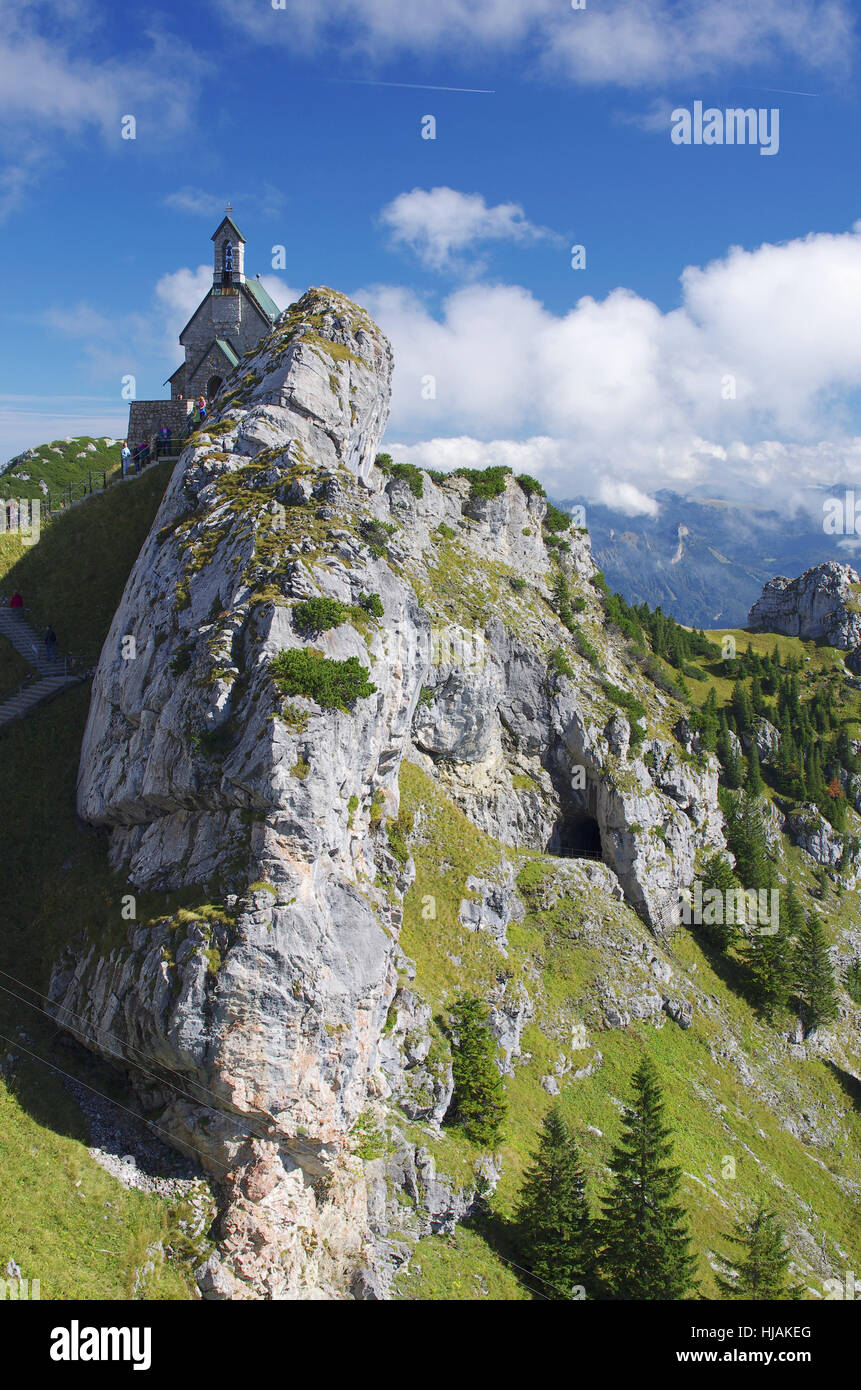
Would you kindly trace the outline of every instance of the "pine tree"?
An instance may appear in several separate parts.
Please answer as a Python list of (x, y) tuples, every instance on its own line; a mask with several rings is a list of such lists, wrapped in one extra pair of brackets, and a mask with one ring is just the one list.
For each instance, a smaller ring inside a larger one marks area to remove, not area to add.
[(452, 1065), (454, 1089), (450, 1118), (461, 1126), (475, 1143), (491, 1147), (498, 1143), (507, 1108), (502, 1078), (496, 1064), (496, 1041), (488, 1025), (487, 1007), (475, 997), (464, 994), (459, 996), (450, 1011), (450, 1026), (452, 1037)]
[(758, 797), (762, 796), (764, 788), (757, 747), (755, 740), (751, 739), (747, 757), (747, 765), (746, 788), (749, 795), (753, 797)]
[(725, 711), (721, 710), (716, 752), (724, 770), (723, 782), (730, 788), (737, 789), (741, 787), (743, 778), (741, 761), (733, 746), (729, 736), (729, 730)]
[(546, 1115), (531, 1166), (526, 1172), (519, 1196), (516, 1216), (524, 1260), (537, 1280), (541, 1281), (540, 1291), (549, 1298), (568, 1299), (575, 1284), (587, 1288), (591, 1282), (594, 1257), (594, 1230), (585, 1193), (585, 1182), (574, 1138), (555, 1104)]
[(795, 952), (797, 942), (805, 925), (804, 911), (794, 885), (790, 880), (784, 892), (781, 893), (781, 920), (786, 929), (788, 947), (791, 953)]
[(700, 712), (699, 728), (702, 745), (709, 751), (715, 751), (717, 746), (718, 732), (718, 715), (715, 688), (712, 686), (705, 702)]
[(604, 1215), (599, 1227), (603, 1247), (599, 1265), (611, 1296), (617, 1299), (646, 1300), (680, 1300), (695, 1289), (696, 1258), (691, 1254), (686, 1212), (679, 1200), (681, 1170), (671, 1162), (672, 1138), (664, 1117), (664, 1102), (654, 1067), (644, 1055), (633, 1077), (634, 1099), (625, 1112), (622, 1135), (613, 1150), (609, 1164), (614, 1183), (603, 1203)]
[(700, 929), (704, 936), (723, 952), (729, 950), (737, 936), (738, 930), (734, 915), (727, 911), (728, 894), (738, 889), (738, 882), (728, 861), (717, 853), (704, 862), (702, 875), (704, 896), (710, 889), (716, 889), (722, 894), (724, 906), (721, 922), (702, 922)]
[(820, 1026), (835, 1019), (838, 1014), (834, 974), (829, 955), (827, 942), (822, 924), (817, 915), (810, 912), (799, 932), (795, 952), (795, 986), (798, 997), (800, 1017), (807, 1036)]
[(744, 792), (741, 796), (730, 797), (725, 793), (721, 798), (721, 804), (726, 820), (726, 836), (729, 847), (736, 859), (736, 873), (744, 887), (758, 890), (774, 887), (774, 866), (769, 856), (764, 819), (758, 800)]
[(754, 716), (754, 711), (749, 691), (743, 682), (739, 680), (734, 685), (732, 695), (732, 709), (736, 720), (737, 728), (740, 732), (749, 730), (753, 726)]
[(855, 1004), (861, 1004), (861, 958), (856, 956), (848, 964), (845, 971), (844, 982), (847, 992)]
[(797, 665), (794, 665), (788, 680), (788, 702), (790, 717), (794, 719), (798, 719), (801, 713), (801, 709), (799, 691), (799, 685), (797, 677)]
[(725, 1298), (761, 1301), (782, 1300), (798, 1300), (801, 1295), (800, 1287), (792, 1283), (789, 1267), (790, 1257), (785, 1244), (784, 1232), (776, 1214), (760, 1202), (749, 1217), (740, 1219), (724, 1238), (738, 1249), (739, 1253), (729, 1258), (737, 1262), (730, 1277), (716, 1275), (716, 1281)]
[(809, 750), (806, 762), (806, 782), (810, 799), (818, 805), (824, 802), (827, 796), (826, 785), (822, 771), (821, 760), (818, 745), (814, 743), (809, 745)]
[(834, 776), (826, 787), (825, 803), (822, 809), (826, 817), (837, 831), (842, 833), (846, 829), (847, 811), (847, 804), (845, 794), (839, 778)]
[[(778, 917), (777, 923), (771, 922), (764, 932), (762, 922), (752, 925), (745, 944), (744, 958), (750, 977), (751, 990), (755, 1001), (762, 1013), (770, 1020), (782, 1009), (787, 1007), (792, 984), (792, 954), (791, 941), (794, 917), (787, 900), (790, 892), (795, 892), (790, 890), (780, 892)], [(795, 902), (803, 922), (803, 914), (796, 898)]]

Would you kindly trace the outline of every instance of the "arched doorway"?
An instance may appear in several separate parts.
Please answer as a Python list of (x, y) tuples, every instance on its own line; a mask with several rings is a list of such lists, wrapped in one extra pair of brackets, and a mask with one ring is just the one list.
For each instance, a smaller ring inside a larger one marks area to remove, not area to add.
[(206, 391), (207, 400), (212, 401), (220, 390), (224, 380), (219, 375), (213, 375), (208, 381)]

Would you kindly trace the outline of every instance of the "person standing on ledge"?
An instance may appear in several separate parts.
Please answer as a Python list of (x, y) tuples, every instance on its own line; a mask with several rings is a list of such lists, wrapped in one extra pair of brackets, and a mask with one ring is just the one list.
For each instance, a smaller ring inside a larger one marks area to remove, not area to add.
[(126, 441), (124, 441), (122, 446), (121, 455), (121, 475), (124, 479), (128, 474), (128, 469), (131, 459), (131, 452)]

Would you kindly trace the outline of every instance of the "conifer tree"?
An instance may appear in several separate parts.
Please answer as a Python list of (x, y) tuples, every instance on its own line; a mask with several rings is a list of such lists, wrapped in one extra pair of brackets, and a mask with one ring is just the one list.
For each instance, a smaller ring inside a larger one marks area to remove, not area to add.
[(461, 1126), (475, 1143), (492, 1147), (498, 1143), (507, 1108), (502, 1078), (496, 1064), (496, 1041), (489, 1027), (487, 1008), (479, 999), (462, 993), (450, 1010), (450, 1025), (452, 1037), (452, 1065), (454, 1088), (450, 1118)]
[(784, 1230), (776, 1214), (760, 1202), (749, 1216), (736, 1222), (733, 1231), (724, 1237), (737, 1249), (730, 1258), (735, 1266), (729, 1277), (717, 1275), (716, 1280), (724, 1298), (763, 1301), (800, 1299), (801, 1289), (792, 1282), (789, 1268), (790, 1256), (785, 1244)]
[(838, 832), (843, 832), (846, 826), (847, 814), (847, 806), (845, 794), (839, 778), (835, 776), (826, 786), (825, 804), (822, 809), (828, 820)]
[(790, 879), (786, 888), (781, 894), (781, 919), (786, 929), (788, 946), (790, 953), (794, 953), (797, 942), (805, 925), (804, 911), (793, 883)]
[[(788, 891), (781, 890), (778, 905), (778, 921), (764, 924), (759, 922), (751, 926), (745, 943), (744, 958), (749, 972), (751, 988), (755, 1002), (767, 1019), (772, 1020), (779, 1011), (787, 1007), (792, 986), (792, 952), (791, 943), (793, 915), (787, 902)], [(795, 903), (803, 921), (803, 914), (796, 898)]]
[(798, 755), (788, 715), (785, 710), (780, 718), (779, 725), (780, 739), (777, 758), (777, 769), (781, 780), (782, 788), (787, 794), (792, 795), (797, 781), (798, 767)]
[(856, 1004), (861, 1004), (861, 958), (856, 956), (848, 964), (845, 971), (844, 982), (847, 992)]
[(700, 712), (699, 723), (700, 735), (703, 747), (710, 751), (715, 751), (717, 746), (718, 732), (718, 716), (715, 687), (711, 687), (706, 700)]
[(554, 1104), (546, 1115), (531, 1166), (526, 1172), (519, 1196), (516, 1216), (524, 1260), (537, 1280), (541, 1281), (540, 1291), (548, 1298), (569, 1299), (575, 1285), (590, 1287), (594, 1258), (594, 1228), (589, 1211), (583, 1174), (574, 1138), (558, 1107)]
[(795, 987), (798, 998), (800, 1018), (807, 1036), (822, 1024), (835, 1020), (838, 1013), (834, 975), (822, 922), (815, 913), (809, 913), (799, 931), (795, 952)]
[(758, 797), (762, 796), (764, 788), (757, 747), (755, 740), (751, 739), (747, 757), (746, 790), (751, 797)]
[(614, 1181), (603, 1203), (604, 1216), (600, 1224), (601, 1253), (598, 1264), (612, 1298), (638, 1300), (680, 1300), (695, 1289), (696, 1258), (691, 1254), (686, 1212), (679, 1200), (682, 1172), (671, 1160), (673, 1146), (670, 1130), (665, 1121), (663, 1098), (654, 1067), (644, 1055), (633, 1077), (633, 1102), (626, 1108), (622, 1133), (608, 1162)]
[(733, 688), (732, 699), (732, 708), (736, 721), (738, 731), (747, 731), (753, 726), (754, 712), (750, 694), (742, 680), (737, 680)]
[(823, 774), (819, 749), (817, 743), (810, 743), (806, 764), (806, 781), (809, 798), (819, 806), (826, 802), (827, 796), (826, 784)]
[(736, 873), (744, 887), (758, 890), (774, 886), (774, 866), (769, 856), (764, 820), (758, 800), (745, 793), (733, 798), (725, 796), (720, 799), (725, 814), (727, 842), (736, 859)]
[(726, 713), (721, 710), (716, 752), (724, 770), (724, 784), (733, 789), (739, 789), (742, 784), (742, 767), (740, 758), (734, 750), (729, 734)]
[(798, 667), (794, 663), (788, 682), (788, 705), (791, 719), (800, 717), (801, 709), (797, 673)]
[(728, 894), (738, 888), (738, 882), (728, 861), (718, 854), (714, 854), (705, 861), (702, 874), (704, 895), (709, 889), (716, 889), (723, 895), (724, 909), (721, 922), (703, 922), (699, 928), (709, 941), (723, 951), (729, 950), (737, 936), (738, 930), (734, 915), (727, 910)]

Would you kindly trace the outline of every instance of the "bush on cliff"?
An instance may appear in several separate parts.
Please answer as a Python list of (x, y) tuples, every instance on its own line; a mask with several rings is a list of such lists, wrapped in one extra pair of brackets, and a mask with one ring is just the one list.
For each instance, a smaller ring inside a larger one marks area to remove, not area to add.
[(313, 700), (323, 708), (340, 708), (349, 710), (355, 700), (369, 696), (378, 688), (368, 680), (369, 670), (355, 657), (340, 661), (330, 659), (312, 649), (298, 648), (279, 652), (270, 663), (270, 670), (280, 693), (285, 696), (304, 696)]
[(505, 481), (512, 471), (509, 466), (490, 466), (483, 470), (472, 469), (466, 467), (455, 470), (457, 476), (466, 477), (471, 483), (471, 499), (488, 500), (501, 495), (505, 490)]
[(299, 630), (305, 632), (322, 632), (338, 626), (347, 620), (349, 613), (348, 608), (336, 599), (318, 596), (297, 604), (293, 611), (294, 623)]
[(558, 532), (567, 531), (570, 527), (572, 523), (570, 515), (548, 501), (547, 506), (547, 512), (543, 524), (546, 529), (552, 532)]

